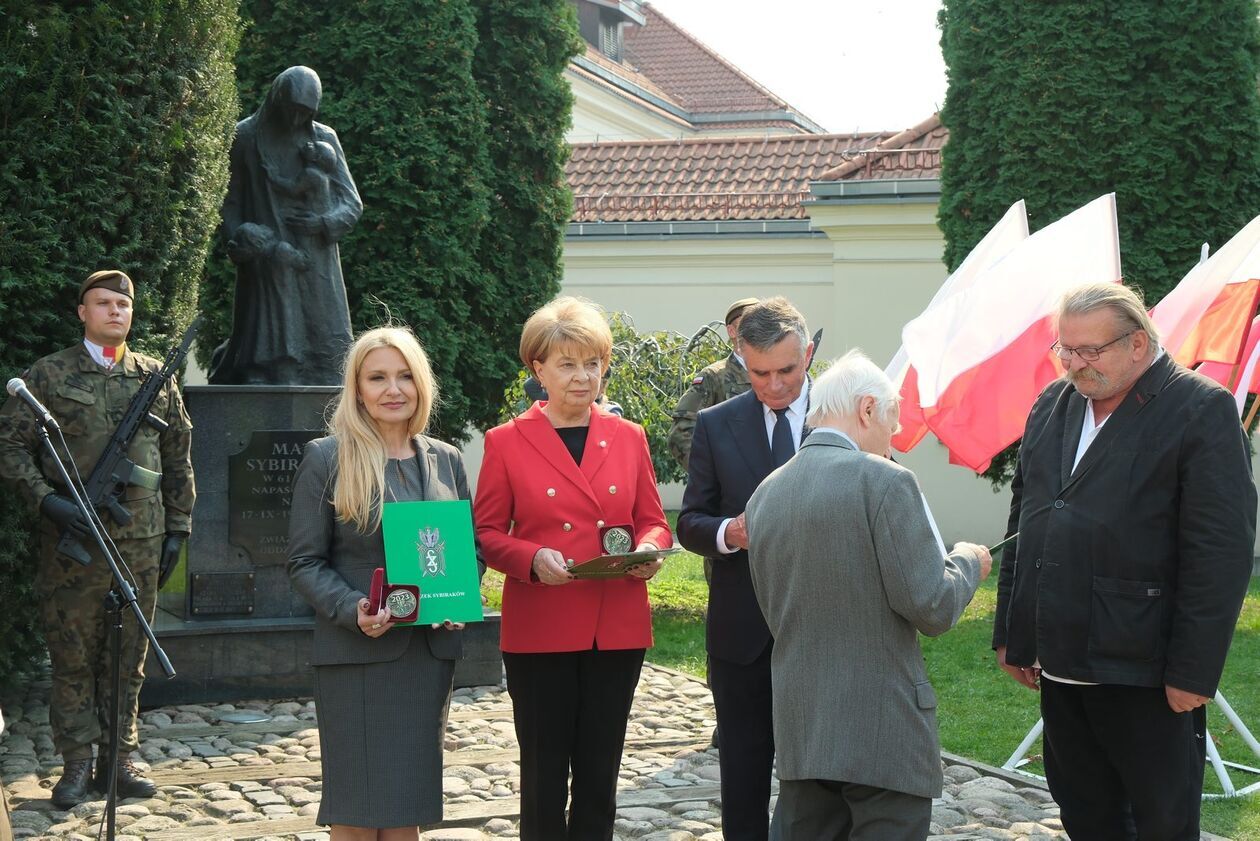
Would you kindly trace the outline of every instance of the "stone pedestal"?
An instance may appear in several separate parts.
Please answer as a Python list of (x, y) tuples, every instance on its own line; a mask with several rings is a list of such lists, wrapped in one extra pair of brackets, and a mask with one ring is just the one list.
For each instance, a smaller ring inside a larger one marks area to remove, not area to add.
[[(178, 674), (168, 682), (151, 656), (141, 703), (148, 705), (309, 695), (312, 687), (308, 660), (314, 619), (311, 607), (292, 589), (286, 570), (288, 515), (292, 479), (306, 442), (323, 434), (325, 418), (341, 389), (322, 386), (189, 386), (183, 392), (194, 426), (192, 457), (198, 492), (192, 531), (183, 565), (160, 595), (154, 630)], [(465, 632), (466, 659), (456, 670), (457, 685), (497, 684), (501, 676), (497, 615)]]

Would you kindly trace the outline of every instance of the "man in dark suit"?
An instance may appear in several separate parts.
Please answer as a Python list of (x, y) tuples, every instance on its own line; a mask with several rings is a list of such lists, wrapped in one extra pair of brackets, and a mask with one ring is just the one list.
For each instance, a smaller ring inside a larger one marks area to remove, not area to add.
[(1067, 369), (1064, 378), (1044, 390), (1030, 412), (1015, 474), (1008, 534), (1019, 532), (1014, 562), (1001, 565), (993, 643), (999, 665), (1023, 685), (1041, 690), (1046, 774), (1066, 830), (1073, 839), (1197, 840), (1204, 757), (1205, 706), (1214, 696), (1249, 579), (1255, 537), (1256, 497), (1247, 445), (1230, 393), (1175, 363), (1164, 353), (1139, 297), (1123, 285), (1106, 283), (1083, 286), (1067, 294), (1059, 309), (1057, 353)]
[(813, 351), (803, 316), (787, 299), (778, 296), (745, 309), (738, 332), (752, 390), (700, 412), (693, 435), (688, 478), (677, 528), (681, 545), (713, 562), (705, 633), (719, 734), (723, 833), (727, 841), (763, 841), (768, 837), (770, 784), (774, 753), (771, 675), (772, 638), (756, 600), (749, 573), (744, 509), (749, 498), (764, 477), (790, 459), (804, 436), (808, 401), (807, 367)]

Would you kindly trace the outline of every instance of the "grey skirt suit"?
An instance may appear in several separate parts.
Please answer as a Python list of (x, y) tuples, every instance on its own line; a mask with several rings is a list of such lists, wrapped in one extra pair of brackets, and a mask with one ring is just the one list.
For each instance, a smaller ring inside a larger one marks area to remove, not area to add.
[[(332, 504), (337, 462), (337, 443), (333, 436), (310, 441), (295, 477), (291, 513), (288, 569), (294, 588), (315, 608), (316, 623), (310, 661), (315, 671), (315, 696), (321, 745), (323, 788), (318, 823), (383, 828), (433, 824), (442, 819), (442, 753), (455, 661), (462, 656), (461, 632), (421, 627), (396, 627), (374, 640), (361, 632), (357, 624), (357, 604), (367, 594), (374, 569), (386, 565), (380, 528), (366, 534), (336, 520)], [(389, 461), (386, 468), (386, 501), (470, 499), (460, 452), (448, 444), (423, 436), (415, 436), (416, 458)]]

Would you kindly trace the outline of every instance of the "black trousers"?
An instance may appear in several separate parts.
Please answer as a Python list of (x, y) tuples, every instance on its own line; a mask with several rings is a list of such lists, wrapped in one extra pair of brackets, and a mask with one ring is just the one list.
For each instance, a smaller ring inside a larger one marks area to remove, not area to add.
[(932, 802), (929, 798), (859, 784), (828, 780), (780, 780), (780, 791), (771, 827), (772, 841), (923, 841), (930, 833)]
[(1085, 686), (1066, 684), (1043, 678), (1041, 694), (1046, 772), (1050, 790), (1060, 807), (1063, 826), (1073, 841), (1197, 841), (1205, 757), (1205, 708), (1178, 715), (1168, 707), (1164, 689), (1113, 685)]
[(718, 722), (722, 825), (725, 841), (767, 841), (769, 829), (769, 803), (772, 771), (775, 753), (772, 716), (771, 641), (753, 663), (745, 665), (737, 664), (714, 657), (710, 657), (709, 674)]
[[(611, 841), (616, 813), (616, 789), (628, 718), (645, 653), (643, 649), (533, 654), (503, 653), (508, 688), (513, 703), (515, 728), (520, 749), (521, 795), (520, 839), (528, 841)], [(565, 816), (570, 770), (572, 777), (568, 822)]]

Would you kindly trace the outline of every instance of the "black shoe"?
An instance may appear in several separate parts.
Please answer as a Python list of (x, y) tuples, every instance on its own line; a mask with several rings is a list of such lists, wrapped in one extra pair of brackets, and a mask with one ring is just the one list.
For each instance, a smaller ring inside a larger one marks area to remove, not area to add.
[[(117, 765), (117, 796), (119, 800), (129, 798), (150, 798), (156, 796), (156, 786), (151, 780), (142, 776), (140, 771), (129, 757), (119, 757)], [(108, 778), (104, 768), (104, 762), (98, 762), (97, 772), (95, 782), (97, 788), (103, 795), (108, 793)]]
[(92, 776), (93, 759), (67, 760), (64, 764), (63, 774), (52, 790), (51, 801), (58, 810), (68, 810), (89, 799), (88, 794)]

